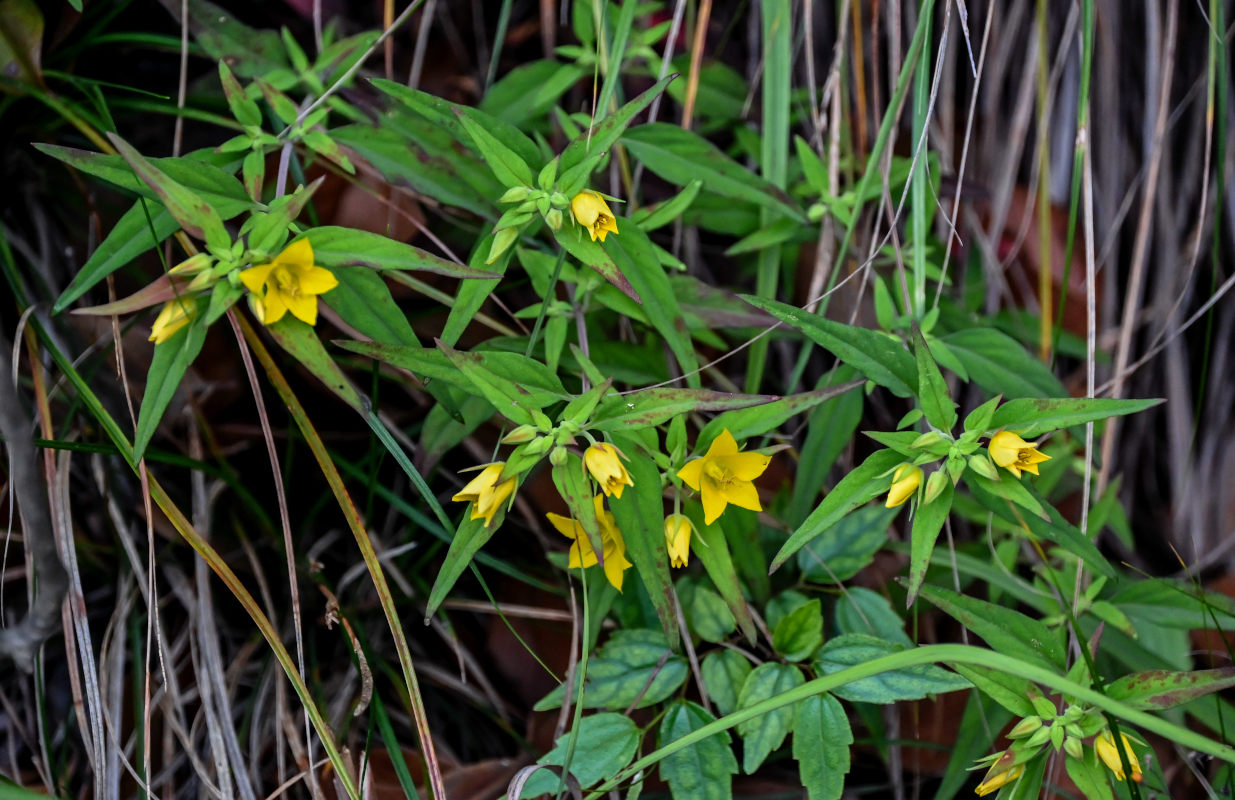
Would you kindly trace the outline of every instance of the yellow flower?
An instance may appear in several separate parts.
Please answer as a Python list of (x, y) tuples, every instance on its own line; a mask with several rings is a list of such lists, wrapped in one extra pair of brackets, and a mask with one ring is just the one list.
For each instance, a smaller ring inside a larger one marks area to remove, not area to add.
[(620, 499), (625, 486), (633, 486), (633, 481), (619, 458), (625, 458), (624, 454), (611, 443), (595, 443), (585, 451), (583, 460), (587, 468), (598, 483), (606, 496), (613, 495)]
[(576, 222), (588, 230), (593, 241), (599, 238), (603, 243), (608, 233), (618, 234), (618, 229), (615, 218), (602, 195), (592, 190), (585, 189), (578, 193), (571, 201), (571, 211)]
[(460, 491), (452, 497), (452, 501), (473, 502), (473, 508), (470, 518), (474, 520), (484, 518), (485, 527), (489, 527), (497, 511), (513, 495), (517, 479), (513, 477), (498, 483), (498, 479), (505, 465), (502, 461), (487, 466)]
[(891, 508), (901, 505), (914, 496), (923, 478), (923, 470), (911, 464), (906, 463), (899, 466), (893, 474), (893, 481), (889, 491), (885, 506)]
[(1009, 431), (1002, 431), (991, 437), (988, 448), (991, 457), (996, 464), (1007, 469), (1019, 479), (1022, 470), (1038, 475), (1037, 465), (1051, 458), (1041, 453), (1031, 444), (1025, 441), (1018, 435)]
[[(1119, 751), (1111, 731), (1107, 729), (1095, 739), (1094, 745), (1097, 755), (1120, 782), (1124, 781), (1125, 775)], [(1122, 747), (1126, 755), (1131, 772), (1131, 777), (1134, 782), (1141, 783), (1143, 778), (1140, 764), (1126, 735), (1121, 732)]]
[(693, 532), (693, 527), (688, 518), (679, 514), (672, 514), (665, 519), (664, 528), (666, 543), (671, 562), (673, 568), (685, 567), (688, 563), (691, 537)]
[(1004, 786), (1019, 779), (1024, 772), (1024, 764), (1009, 764), (1002, 758), (993, 764), (981, 783), (976, 787), (975, 792), (978, 796), (985, 796), (998, 790)]
[(275, 323), (288, 312), (309, 325), (315, 325), (317, 313), (317, 296), (338, 286), (338, 281), (329, 270), (314, 264), (313, 250), (307, 238), (302, 238), (291, 243), (271, 262), (252, 267), (241, 272), (239, 278), (254, 296), (254, 307), (261, 322), (267, 325)]
[[(618, 591), (622, 589), (624, 571), (633, 565), (626, 559), (624, 540), (612, 514), (604, 510), (602, 495), (596, 495), (593, 501), (602, 537), (604, 563), (603, 568), (607, 579)], [(547, 518), (558, 531), (575, 542), (569, 552), (568, 566), (572, 568), (587, 567), (597, 564), (598, 560), (590, 539), (580, 524), (571, 518), (548, 512)]]
[(740, 452), (731, 433), (726, 428), (712, 443), (706, 455), (688, 462), (676, 475), (691, 488), (700, 492), (705, 514), (705, 524), (710, 524), (717, 519), (729, 503), (754, 511), (762, 511), (757, 492), (752, 481), (766, 470), (771, 457), (755, 452)]
[(162, 344), (191, 321), (196, 312), (196, 302), (190, 298), (181, 296), (165, 303), (152, 326), (152, 330), (149, 340), (156, 345)]

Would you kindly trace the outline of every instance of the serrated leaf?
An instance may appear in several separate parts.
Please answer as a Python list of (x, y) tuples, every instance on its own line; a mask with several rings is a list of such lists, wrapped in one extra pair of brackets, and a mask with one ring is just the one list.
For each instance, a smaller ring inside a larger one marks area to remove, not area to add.
[(840, 702), (827, 692), (805, 698), (794, 706), (793, 756), (799, 765), (800, 778), (810, 800), (838, 800), (842, 797), (846, 775), (850, 769), (850, 746), (854, 741), (848, 718)]
[[(788, 705), (739, 723), (737, 730), (744, 743), (743, 771), (751, 775), (766, 759), (769, 754), (780, 746), (792, 728), (794, 715), (794, 706)], [(756, 667), (747, 678), (739, 697), (739, 708), (748, 708), (799, 686), (805, 681), (798, 667), (769, 661)]]
[[(660, 703), (680, 687), (687, 677), (689, 670), (684, 658), (669, 651), (667, 640), (661, 632), (647, 629), (624, 629), (613, 632), (597, 654), (589, 662), (584, 690), (583, 704), (585, 708), (604, 708), (612, 710), (624, 710), (638, 699), (637, 709)], [(565, 687), (559, 686), (535, 705), (535, 710), (541, 711), (560, 707)]]
[[(660, 763), (660, 777), (669, 785), (674, 797), (695, 800), (732, 800), (732, 775), (738, 771), (738, 764), (729, 743), (730, 737), (727, 731), (721, 731), (677, 752), (665, 756)], [(658, 744), (663, 747), (716, 720), (706, 709), (691, 701), (679, 700), (668, 707), (660, 726)]]
[(903, 461), (902, 455), (892, 450), (881, 450), (874, 453), (842, 479), (789, 538), (774, 558), (770, 570), (774, 571), (796, 552), (844, 518), (849, 512), (887, 490), (890, 483), (884, 475)]
[[(537, 763), (564, 767), (572, 734), (576, 740), (569, 768), (581, 787), (585, 789), (614, 776), (630, 762), (637, 749), (642, 734), (635, 723), (624, 714), (604, 712), (582, 717), (575, 733), (569, 732), (559, 737), (553, 749), (539, 759)], [(534, 774), (523, 787), (520, 797), (530, 798), (557, 791), (560, 777), (544, 770)]]
[(804, 545), (797, 553), (797, 564), (805, 579), (816, 582), (831, 583), (846, 581), (871, 563), (875, 555), (888, 540), (888, 527), (900, 509), (888, 509), (878, 505), (859, 508), (819, 534), (814, 540)]
[(737, 709), (740, 691), (753, 668), (748, 660), (736, 650), (728, 649), (717, 649), (707, 654), (702, 660), (700, 669), (704, 685), (710, 698), (722, 715), (728, 715)]
[(705, 641), (714, 642), (724, 641), (736, 628), (736, 620), (723, 599), (717, 592), (697, 579), (690, 576), (685, 576), (676, 583), (676, 591), (690, 631)]
[[(921, 664), (856, 680), (833, 689), (834, 694), (849, 701), (887, 704), (970, 688), (970, 683), (962, 677), (932, 664)], [(813, 664), (820, 675), (830, 675), (874, 659), (906, 650), (906, 646), (863, 634), (846, 634), (829, 640), (821, 649)]]
[(904, 631), (905, 621), (896, 613), (887, 597), (863, 587), (850, 587), (838, 598), (835, 608), (837, 634), (859, 633), (873, 636), (897, 644), (912, 646), (912, 641)]
[(767, 312), (831, 352), (843, 362), (853, 367), (868, 379), (902, 397), (908, 397), (917, 393), (918, 373), (913, 356), (898, 343), (882, 333), (829, 320), (795, 306), (744, 294), (742, 298), (752, 305)]
[(819, 648), (823, 641), (823, 625), (821, 601), (814, 599), (796, 609), (782, 619), (776, 626), (773, 632), (773, 649), (786, 660), (792, 662), (802, 661), (808, 658)]

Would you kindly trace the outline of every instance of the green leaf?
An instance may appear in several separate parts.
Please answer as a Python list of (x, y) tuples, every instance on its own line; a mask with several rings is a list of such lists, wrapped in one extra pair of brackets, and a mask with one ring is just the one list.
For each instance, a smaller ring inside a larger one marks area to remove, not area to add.
[(579, 226), (572, 224), (565, 224), (558, 230), (553, 232), (556, 241), (572, 256), (595, 271), (634, 302), (642, 304), (642, 300), (628, 279), (602, 244), (592, 240), (584, 234)]
[[(721, 731), (662, 759), (659, 766), (661, 779), (669, 784), (673, 797), (695, 800), (732, 800), (732, 775), (738, 771), (738, 765), (730, 746), (730, 737), (728, 731)], [(705, 709), (692, 701), (679, 700), (668, 707), (660, 726), (658, 743), (661, 748), (717, 720)]]
[(335, 226), (322, 226), (313, 229), (306, 234), (313, 248), (315, 264), (328, 268), (358, 266), (378, 270), (395, 270), (424, 271), (455, 278), (477, 278), (486, 279), (500, 277), (494, 273), (480, 270), (439, 257), (420, 249), (372, 232)]
[(1096, 751), (1091, 748), (1087, 748), (1082, 761), (1069, 755), (1065, 756), (1065, 766), (1068, 776), (1087, 800), (1111, 800), (1113, 796), (1108, 779), (1108, 772), (1103, 764), (1099, 762)]
[(674, 602), (664, 530), (664, 509), (659, 470), (652, 459), (640, 456), (631, 439), (614, 435), (614, 443), (632, 458), (626, 465), (634, 485), (626, 488), (621, 497), (611, 496), (608, 504), (626, 544), (626, 554), (637, 570), (672, 649), (678, 650), (680, 635)]
[(489, 88), (479, 106), (480, 110), (517, 127), (540, 118), (554, 106), (565, 92), (569, 91), (586, 74), (579, 66), (546, 59), (526, 63), (512, 69)]
[(913, 331), (914, 350), (919, 378), (918, 393), (919, 401), (927, 420), (935, 429), (949, 433), (956, 424), (958, 418), (956, 406), (949, 393), (947, 384), (919, 328), (915, 325)]
[(1053, 631), (1040, 621), (1029, 617), (1015, 610), (990, 603), (929, 584), (921, 587), (920, 596), (958, 620), (964, 627), (981, 637), (990, 647), (998, 652), (1057, 671), (1066, 667), (1060, 631)]
[(778, 623), (773, 632), (773, 649), (787, 661), (794, 662), (806, 660), (819, 648), (823, 641), (823, 625), (821, 600), (814, 599), (791, 612)]
[(948, 666), (967, 679), (981, 692), (1002, 706), (1013, 716), (1022, 717), (1036, 715), (1036, 711), (1028, 696), (1033, 686), (1028, 680), (977, 665), (955, 663)]
[[(576, 742), (569, 768), (581, 787), (585, 789), (614, 776), (630, 762), (636, 752), (641, 736), (640, 730), (632, 720), (623, 714), (607, 712), (581, 717), (576, 731), (566, 733), (558, 738), (553, 749), (538, 760), (539, 764), (564, 766), (572, 734)], [(560, 777), (546, 770), (534, 773), (524, 786), (519, 797), (530, 798), (555, 792), (559, 786)]]
[[(766, 759), (769, 754), (780, 746), (792, 728), (794, 717), (794, 705), (788, 705), (738, 723), (737, 730), (744, 743), (743, 771), (751, 775)], [(795, 666), (773, 662), (768, 662), (756, 667), (747, 678), (739, 697), (739, 708), (744, 709), (798, 687), (805, 682), (799, 669)]]
[(362, 398), (331, 356), (326, 351), (313, 327), (288, 314), (277, 322), (265, 327), (268, 333), (307, 370), (313, 374), (349, 405), (363, 415), (368, 407), (367, 399)]
[(379, 343), (418, 347), (419, 343), (407, 319), (394, 301), (386, 284), (379, 274), (369, 269), (356, 267), (338, 267), (332, 270), (340, 285), (320, 297), (323, 302), (338, 313), (344, 321), (365, 336)]
[[(842, 452), (849, 446), (861, 420), (864, 398), (862, 392), (846, 392), (821, 404), (811, 412), (805, 439), (801, 447), (789, 507), (785, 515), (785, 521), (791, 528), (800, 525), (815, 502), (829, 472)], [(817, 389), (840, 385), (856, 376), (856, 371), (844, 364), (822, 376), (816, 385)]]
[(114, 133), (108, 133), (109, 140), (141, 180), (147, 184), (168, 211), (187, 233), (215, 247), (229, 247), (232, 241), (223, 226), (222, 219), (212, 206), (194, 192), (178, 183), (156, 167), (123, 139)]
[(459, 113), (459, 121), (468, 134), (499, 181), (508, 187), (521, 186), (532, 187), (532, 172), (528, 164), (481, 125), (464, 114)]
[(109, 275), (155, 247), (173, 233), (180, 229), (179, 225), (165, 209), (141, 198), (120, 219), (91, 255), (53, 306), (53, 313), (61, 313), (71, 304)]
[(696, 449), (703, 450), (724, 430), (728, 429), (735, 439), (744, 440), (771, 432), (795, 415), (802, 413), (862, 385), (862, 381), (859, 380), (782, 397), (773, 401), (748, 408), (725, 412), (711, 419), (700, 432)]
[(888, 540), (888, 527), (900, 509), (887, 509), (879, 504), (856, 509), (822, 532), (813, 540), (804, 545), (797, 553), (797, 566), (807, 581), (832, 584), (850, 579), (872, 562), (875, 555)]
[(439, 340), (438, 347), (467, 378), (477, 390), (497, 408), (498, 412), (517, 424), (534, 424), (535, 420), (529, 411), (534, 408), (542, 408), (525, 381), (544, 372), (543, 364), (534, 368), (528, 367), (532, 360), (516, 356), (518, 361), (507, 359), (513, 364), (518, 363), (519, 369), (501, 375), (489, 368), (483, 355), (478, 353), (469, 353), (455, 350)]
[(1211, 693), (1235, 686), (1235, 666), (1214, 669), (1179, 672), (1152, 670), (1140, 672), (1125, 676), (1107, 686), (1106, 693), (1109, 697), (1123, 701), (1135, 708), (1146, 710), (1160, 710), (1174, 707)]
[(982, 490), (993, 496), (1001, 497), (1017, 504), (1039, 518), (1049, 521), (1050, 517), (1039, 500), (1031, 494), (1021, 479), (1006, 471), (999, 472), (1000, 480), (993, 481), (971, 469), (966, 472), (966, 483), (971, 486), (979, 485)]
[[(169, 338), (155, 347), (140, 406), (134, 440), (134, 460), (141, 459), (163, 415), (179, 387), (188, 368), (199, 354), (205, 339), (207, 328), (204, 318), (199, 314), (184, 327), (177, 331)], [(200, 313), (202, 305), (198, 300), (197, 307)]]
[(633, 155), (655, 174), (675, 185), (684, 186), (701, 179), (706, 190), (727, 197), (753, 203), (805, 224), (806, 217), (794, 201), (771, 183), (758, 177), (696, 133), (668, 123), (649, 123), (627, 130), (622, 141)]
[[(833, 693), (847, 701), (887, 704), (970, 688), (969, 681), (953, 673), (932, 664), (922, 664), (880, 674), (848, 683), (834, 689)], [(868, 661), (908, 649), (905, 645), (862, 634), (846, 634), (829, 640), (821, 649), (813, 665), (819, 675), (829, 675)]]
[(1010, 399), (1025, 397), (1056, 397), (1066, 395), (1066, 389), (1058, 379), (1039, 359), (1035, 358), (1018, 342), (997, 329), (974, 327), (948, 334), (941, 339), (966, 369), (971, 380), (991, 393), (1000, 394)]
[(1130, 616), (1164, 627), (1184, 629), (1201, 629), (1216, 625), (1224, 629), (1235, 627), (1235, 600), (1225, 595), (1214, 592), (1204, 592), (1186, 583), (1157, 578), (1137, 580), (1126, 580), (1109, 599), (1113, 604)]
[(680, 414), (741, 408), (770, 402), (776, 398), (770, 395), (743, 395), (697, 389), (658, 388), (632, 392), (628, 394), (609, 397), (602, 401), (597, 410), (591, 428), (604, 431), (620, 431), (632, 428), (645, 428), (661, 424)]
[(775, 571), (793, 554), (837, 523), (854, 509), (887, 490), (890, 484), (885, 474), (904, 460), (902, 455), (892, 450), (881, 450), (874, 453), (842, 479), (788, 539), (774, 558), (770, 570)]
[(711, 642), (723, 642), (736, 628), (736, 620), (720, 595), (710, 587), (702, 583), (700, 579), (692, 576), (684, 576), (677, 581), (676, 590), (689, 630), (701, 639)]
[(505, 512), (504, 507), (494, 515), (491, 526), (486, 526), (483, 518), (471, 519), (470, 514), (458, 524), (455, 536), (451, 541), (445, 558), (431, 588), (425, 611), (425, 619), (431, 618), (480, 549), (493, 535), (501, 525)]
[(913, 642), (904, 631), (904, 620), (896, 613), (888, 599), (872, 590), (862, 587), (850, 587), (837, 599), (835, 610), (837, 634), (857, 633), (869, 635), (897, 644), (912, 646)]
[(839, 800), (843, 795), (845, 776), (850, 770), (850, 746), (854, 741), (848, 718), (839, 701), (832, 695), (825, 692), (802, 699), (794, 707), (793, 755), (799, 766), (801, 782), (810, 800)]
[[(683, 511), (694, 522), (698, 537), (697, 546), (692, 548), (692, 553), (703, 565), (708, 575), (731, 611), (747, 641), (753, 644), (757, 637), (757, 630), (747, 607), (722, 526), (716, 521), (711, 525), (704, 525), (701, 505), (693, 503)], [(736, 513), (730, 509), (729, 514)]]
[[(490, 280), (467, 281), (460, 285), (445, 325), (440, 336), (441, 340), (453, 346), (471, 323), (477, 313), (490, 298), (494, 290), (500, 284), (500, 277)], [(490, 249), (497, 237), (497, 233), (489, 232), (479, 238), (469, 260), (469, 265), (477, 269), (486, 268), (499, 275), (504, 275), (509, 266), (512, 249), (505, 250), (493, 262), (486, 264)]]
[(225, 61), (219, 60), (218, 65), (219, 76), (224, 91), (226, 100), (233, 117), (244, 126), (261, 126), (263, 120), (260, 110), (257, 105), (247, 94), (228, 67)]
[(703, 658), (700, 669), (704, 685), (711, 700), (722, 714), (728, 715), (737, 709), (740, 691), (752, 669), (751, 663), (738, 651), (728, 648), (713, 650)]
[(783, 218), (744, 237), (726, 249), (725, 254), (730, 257), (769, 249), (791, 241), (805, 241), (817, 234), (796, 220)]
[[(280, 36), (272, 30), (258, 30), (247, 25), (230, 12), (206, 0), (194, 0), (186, 5), (189, 17), (187, 25), (195, 44), (203, 49), (212, 61), (227, 61), (241, 77), (251, 78), (274, 71), (287, 69), (289, 65)], [(182, 22), (181, 15), (182, 4), (173, 0), (162, 0), (165, 7), (178, 23)]]
[(1135, 413), (1163, 403), (1163, 399), (1149, 399), (1073, 398), (1051, 399), (1022, 398), (1008, 401), (998, 408), (991, 421), (992, 429), (1011, 429), (1026, 438), (1034, 438), (1049, 431), (1113, 417)]
[(568, 196), (573, 196), (587, 186), (589, 177), (613, 145), (625, 132), (631, 121), (648, 106), (677, 75), (671, 75), (664, 78), (608, 116), (590, 132), (585, 132), (569, 144), (560, 156), (559, 178), (558, 183), (559, 190)]
[(898, 396), (908, 397), (916, 393), (918, 385), (918, 372), (913, 356), (897, 342), (882, 333), (829, 320), (792, 305), (744, 294), (743, 299), (796, 329), (877, 384), (887, 388)]
[(951, 509), (954, 487), (950, 480), (945, 480), (943, 491), (931, 502), (918, 505), (914, 513), (911, 532), (910, 565), (907, 586), (906, 607), (911, 606), (926, 575), (926, 571), (939, 533)]
[(702, 186), (702, 181), (696, 179), (685, 186), (682, 191), (670, 199), (650, 205), (640, 207), (629, 215), (628, 219), (640, 227), (645, 233), (649, 233), (677, 220), (682, 214), (694, 201)]
[[(638, 699), (637, 708), (644, 708), (661, 702), (678, 689), (686, 679), (689, 670), (684, 658), (669, 651), (667, 640), (661, 632), (645, 629), (621, 629), (613, 632), (597, 654), (589, 662), (584, 690), (583, 704), (585, 708), (603, 708), (623, 711)], [(534, 706), (538, 712), (561, 706), (564, 687), (559, 686)]]

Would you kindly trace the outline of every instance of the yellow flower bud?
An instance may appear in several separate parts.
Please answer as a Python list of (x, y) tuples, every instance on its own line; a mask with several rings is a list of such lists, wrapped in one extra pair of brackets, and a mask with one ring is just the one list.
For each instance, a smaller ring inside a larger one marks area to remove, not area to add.
[(679, 514), (673, 514), (665, 518), (664, 527), (667, 548), (669, 553), (671, 566), (675, 568), (684, 567), (688, 565), (690, 542), (693, 531), (693, 526), (689, 519)]
[(583, 459), (585, 466), (597, 481), (606, 496), (615, 496), (620, 499), (625, 486), (633, 486), (633, 481), (619, 458), (625, 458), (624, 454), (612, 444), (602, 442), (594, 444), (585, 451)]
[[(1125, 774), (1119, 748), (1111, 732), (1108, 728), (1094, 740), (1094, 747), (1097, 755), (1120, 782), (1124, 780)], [(1134, 782), (1140, 783), (1143, 777), (1141, 767), (1127, 736), (1120, 733), (1121, 745), (1131, 770), (1131, 777)]]
[(189, 297), (181, 296), (165, 303), (153, 324), (149, 341), (153, 342), (156, 346), (166, 341), (179, 330), (187, 325), (192, 319), (196, 312), (196, 302)]
[(212, 260), (209, 253), (199, 252), (169, 269), (167, 274), (177, 276), (188, 276), (195, 275), (209, 268)]
[(496, 513), (512, 496), (517, 482), (517, 477), (513, 477), (499, 483), (499, 479), (505, 466), (504, 462), (498, 462), (487, 466), (460, 491), (452, 497), (452, 501), (473, 502), (473, 509), (470, 516), (471, 520), (484, 519), (485, 528), (490, 526)]
[(1038, 475), (1037, 464), (1051, 459), (1037, 450), (1034, 445), (1024, 440), (1016, 434), (1009, 431), (1002, 431), (992, 436), (988, 445), (988, 450), (992, 459), (998, 466), (1003, 467), (1019, 478), (1022, 470)]
[(598, 238), (603, 242), (608, 233), (618, 234), (618, 229), (615, 218), (602, 195), (592, 190), (585, 189), (577, 194), (572, 200), (570, 204), (572, 215), (578, 224), (587, 229), (593, 242)]
[(885, 505), (888, 508), (900, 506), (910, 499), (916, 492), (923, 478), (923, 470), (911, 464), (906, 463), (899, 466), (893, 474), (893, 481)]

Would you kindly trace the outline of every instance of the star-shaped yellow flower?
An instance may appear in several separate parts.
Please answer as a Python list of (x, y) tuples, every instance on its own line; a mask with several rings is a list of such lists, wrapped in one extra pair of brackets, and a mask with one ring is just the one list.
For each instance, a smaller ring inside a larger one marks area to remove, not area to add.
[(152, 329), (149, 340), (156, 345), (161, 344), (191, 321), (196, 312), (196, 302), (188, 297), (182, 296), (166, 302), (152, 325)]
[(572, 215), (578, 224), (587, 229), (593, 242), (599, 238), (603, 243), (608, 233), (618, 234), (618, 229), (615, 217), (601, 194), (592, 190), (585, 189), (575, 195), (570, 204)]
[(988, 445), (988, 450), (995, 465), (1006, 468), (1019, 479), (1022, 470), (1038, 475), (1038, 464), (1051, 459), (1040, 452), (1033, 445), (1011, 431), (1002, 431), (992, 436)]
[(664, 530), (671, 566), (675, 568), (684, 567), (688, 564), (690, 545), (693, 527), (689, 519), (679, 514), (673, 514), (666, 518), (664, 524)]
[(288, 312), (309, 325), (314, 325), (317, 317), (318, 296), (338, 286), (338, 280), (328, 269), (315, 265), (313, 250), (307, 238), (301, 238), (291, 243), (270, 262), (252, 267), (241, 272), (240, 279), (253, 295), (255, 311), (264, 325), (274, 324)]
[(713, 441), (706, 455), (688, 462), (676, 475), (691, 488), (700, 492), (705, 514), (705, 525), (714, 522), (730, 503), (754, 511), (762, 510), (756, 490), (752, 481), (766, 470), (771, 457), (755, 452), (740, 452), (731, 433), (726, 428)]
[(597, 481), (606, 496), (612, 495), (621, 498), (625, 486), (633, 486), (633, 481), (619, 458), (624, 456), (619, 449), (608, 443), (602, 442), (591, 445), (584, 453), (583, 460), (588, 470)]
[[(1111, 731), (1107, 729), (1094, 740), (1094, 747), (1097, 755), (1120, 782), (1124, 781), (1125, 775), (1119, 751)], [(1128, 764), (1131, 770), (1131, 777), (1134, 782), (1140, 783), (1143, 779), (1141, 766), (1133, 750), (1128, 737), (1121, 732), (1122, 747), (1127, 757)]]
[[(616, 525), (614, 515), (603, 508), (603, 495), (596, 495), (593, 501), (602, 536), (604, 562), (603, 567), (607, 579), (618, 591), (622, 589), (624, 571), (633, 565), (625, 558), (625, 544), (621, 533)], [(581, 525), (574, 519), (549, 512), (547, 516), (553, 526), (563, 535), (575, 541), (569, 552), (568, 566), (572, 568), (589, 567), (599, 562), (588, 536)]]
[(470, 502), (474, 504), (470, 519), (485, 519), (485, 528), (490, 526), (494, 516), (501, 507), (511, 496), (515, 490), (517, 478), (513, 477), (498, 483), (498, 479), (505, 465), (502, 461), (487, 466), (460, 491), (452, 497), (452, 501)]
[(888, 508), (893, 508), (901, 505), (911, 498), (916, 492), (923, 478), (923, 469), (907, 463), (898, 467), (893, 475), (893, 481), (888, 494), (885, 505)]

